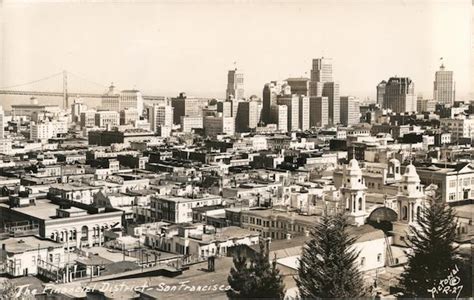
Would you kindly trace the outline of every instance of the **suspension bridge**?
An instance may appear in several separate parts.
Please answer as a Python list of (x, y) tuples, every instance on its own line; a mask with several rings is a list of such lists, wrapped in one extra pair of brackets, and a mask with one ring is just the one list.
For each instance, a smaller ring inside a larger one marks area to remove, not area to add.
[[(63, 107), (65, 108), (69, 107), (69, 97), (90, 98), (95, 98), (100, 99), (105, 93), (72, 92), (68, 88), (68, 78), (74, 77), (82, 81), (93, 85), (100, 88), (105, 89), (107, 86), (87, 79), (84, 77), (68, 71), (63, 71), (45, 77), (27, 82), (6, 87), (0, 88), (0, 95), (29, 96), (36, 96), (59, 97), (63, 97)], [(37, 89), (29, 90), (24, 90), (25, 87), (32, 86), (37, 83), (44, 82), (58, 77), (62, 77), (62, 91), (41, 91)], [(163, 100), (162, 96), (143, 95), (143, 100)]]

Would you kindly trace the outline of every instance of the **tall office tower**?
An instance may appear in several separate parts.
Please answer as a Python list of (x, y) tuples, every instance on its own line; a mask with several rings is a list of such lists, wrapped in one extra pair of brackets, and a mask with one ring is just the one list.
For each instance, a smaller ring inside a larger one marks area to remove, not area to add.
[(228, 73), (227, 87), (226, 94), (226, 99), (229, 99), (229, 97), (232, 97), (238, 100), (243, 99), (244, 97), (244, 75), (242, 72), (238, 72), (237, 68), (233, 69), (235, 70), (229, 70)]
[(272, 106), (277, 104), (277, 95), (276, 88), (274, 83), (266, 83), (263, 90), (262, 104), (263, 104), (261, 117), (262, 121), (266, 124), (274, 123), (274, 122), (271, 117), (271, 108)]
[(150, 114), (150, 121), (149, 119), (151, 131), (156, 132), (158, 132), (160, 127), (165, 127), (171, 129), (173, 124), (173, 107), (168, 105), (165, 105), (155, 104), (151, 107)]
[(83, 128), (90, 127), (94, 127), (95, 125), (95, 117), (96, 111), (94, 110), (86, 110), (88, 111), (81, 112), (80, 121), (81, 130)]
[(328, 98), (328, 108), (329, 106), (328, 114), (329, 112), (328, 119), (331, 124), (336, 124), (340, 122), (340, 105), (339, 88), (339, 84), (334, 82), (332, 72), (333, 71), (332, 64), (332, 59), (323, 57), (321, 58), (313, 59), (311, 74), (311, 80), (309, 84), (309, 95), (319, 97), (323, 96)]
[(309, 94), (309, 84), (310, 80), (311, 79), (302, 77), (300, 78), (290, 78), (286, 79), (286, 81), (291, 88), (292, 93), (294, 94), (308, 96)]
[(322, 58), (313, 59), (312, 64), (311, 77), (311, 81), (314, 82), (321, 82), (323, 83), (328, 82), (332, 82), (333, 80), (332, 59), (330, 58), (326, 58), (322, 57)]
[(358, 100), (354, 97), (350, 96), (342, 96), (341, 98), (340, 96), (341, 112), (341, 123), (347, 126), (350, 125), (358, 124), (360, 121), (360, 104)]
[(406, 77), (393, 77), (388, 80), (386, 85), (384, 97), (384, 103), (383, 108), (387, 108), (391, 110), (396, 113), (411, 112), (416, 112), (417, 107), (417, 102), (416, 97), (414, 91), (414, 82), (410, 78)]
[(4, 126), (5, 126), (4, 122), (4, 118), (5, 114), (4, 113), (3, 108), (4, 107), (0, 106), (0, 139), (4, 139)]
[(310, 101), (308, 96), (303, 95), (299, 95), (299, 128), (302, 130), (308, 130), (310, 127)]
[(193, 117), (202, 116), (203, 112), (202, 110), (204, 106), (204, 102), (198, 98), (194, 97), (188, 97), (185, 93), (181, 92), (178, 97), (171, 99), (171, 104), (174, 110), (173, 115), (173, 124), (180, 124), (181, 117)]
[(288, 107), (285, 105), (272, 105), (271, 110), (271, 117), (273, 121), (277, 126), (278, 130), (281, 132), (288, 132)]
[(386, 84), (387, 82), (384, 80), (378, 84), (376, 88), (377, 90), (377, 105), (378, 103), (380, 107), (383, 107), (384, 96), (385, 92)]
[(101, 98), (101, 108), (105, 110), (107, 110), (119, 112), (120, 110), (120, 94), (115, 92), (115, 85), (111, 84), (107, 93), (103, 94)]
[(296, 95), (291, 95), (291, 93), (289, 94), (278, 95), (277, 100), (277, 104), (279, 105), (283, 105), (287, 106), (288, 127), (288, 131), (298, 130), (300, 128), (299, 125), (299, 118), (300, 120), (299, 112), (300, 114), (299, 105), (299, 97)]
[(126, 109), (129, 108), (135, 108), (140, 116), (143, 114), (143, 108), (144, 110), (143, 102), (143, 98), (141, 92), (137, 90), (125, 90), (121, 92), (120, 99), (120, 110)]
[(138, 111), (134, 108), (128, 108), (120, 111), (120, 125), (123, 125), (136, 124), (139, 118)]
[(257, 127), (260, 120), (260, 104), (256, 101), (241, 101), (239, 103), (236, 121), (236, 132), (247, 132)]
[(99, 111), (95, 113), (95, 126), (96, 126), (109, 129), (114, 126), (118, 126), (120, 123), (120, 116), (118, 112), (114, 111)]
[(329, 112), (328, 103), (328, 99), (327, 97), (323, 97), (311, 96), (310, 99), (310, 126), (313, 127), (322, 127), (328, 125), (328, 118)]
[(233, 101), (227, 100), (226, 101), (218, 102), (217, 103), (217, 112), (221, 112), (222, 113), (224, 117), (232, 117), (233, 115)]
[(214, 137), (219, 134), (232, 135), (235, 133), (235, 121), (233, 117), (223, 117), (221, 113), (216, 116), (205, 116), (203, 119), (203, 126), (205, 135), (210, 137)]
[(340, 123), (340, 101), (339, 88), (339, 84), (334, 82), (325, 82), (323, 88), (322, 96), (328, 98), (328, 104), (329, 110), (328, 108), (329, 113), (328, 118), (330, 124), (336, 124)]
[(443, 63), (440, 67), (440, 70), (436, 71), (434, 85), (433, 98), (437, 103), (448, 104), (453, 105), (455, 98), (455, 84), (453, 80), (453, 71), (446, 71)]
[(71, 119), (73, 123), (79, 123), (80, 121), (80, 116), (82, 112), (87, 110), (87, 106), (82, 102), (82, 99), (77, 98), (73, 100), (75, 101), (71, 104)]

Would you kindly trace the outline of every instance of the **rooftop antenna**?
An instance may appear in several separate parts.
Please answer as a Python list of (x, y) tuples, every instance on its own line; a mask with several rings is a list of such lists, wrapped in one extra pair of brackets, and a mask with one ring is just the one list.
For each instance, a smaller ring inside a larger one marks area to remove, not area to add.
[(440, 69), (443, 70), (444, 68), (444, 64), (443, 57), (440, 57), (440, 62), (441, 64)]

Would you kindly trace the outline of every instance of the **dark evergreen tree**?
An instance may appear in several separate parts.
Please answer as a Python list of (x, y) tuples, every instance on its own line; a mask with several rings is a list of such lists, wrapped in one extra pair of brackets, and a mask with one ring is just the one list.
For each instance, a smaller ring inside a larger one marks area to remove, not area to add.
[(254, 258), (252, 258), (250, 262), (239, 252), (233, 257), (234, 266), (231, 270), (228, 279), (229, 284), (231, 288), (227, 293), (230, 299), (249, 298), (261, 298), (282, 299), (284, 296), (285, 290), (282, 278), (276, 266), (276, 258), (270, 263), (268, 249), (262, 240), (259, 242), (260, 251), (256, 253)]
[[(407, 245), (412, 250), (408, 255), (408, 262), (400, 279), (400, 287), (404, 292), (405, 296), (410, 297), (421, 297), (432, 298), (430, 290), (439, 286), (440, 280), (446, 279), (450, 273), (460, 262), (457, 258), (457, 252), (454, 243), (456, 232), (455, 215), (453, 209), (439, 201), (434, 201), (431, 205), (424, 207), (421, 211), (415, 226), (410, 226), (410, 231), (407, 237)], [(439, 294), (435, 297), (452, 297), (456, 295)]]
[(351, 247), (356, 242), (356, 237), (350, 235), (347, 231), (348, 225), (346, 217), (340, 213), (333, 216), (323, 216), (311, 231), (311, 238), (306, 244), (299, 262), (298, 275), (296, 279), (297, 284), (301, 297), (310, 299), (321, 298), (354, 298), (364, 296), (365, 292), (362, 276), (358, 268), (358, 258), (359, 252)]
[(241, 251), (237, 250), (236, 256), (234, 254), (233, 261), (234, 265), (231, 269), (228, 278), (228, 282), (231, 288), (227, 292), (228, 297), (231, 299), (235, 299), (244, 298), (250, 289), (249, 286), (249, 279), (251, 272), (249, 267), (249, 263), (246, 257), (242, 255)]

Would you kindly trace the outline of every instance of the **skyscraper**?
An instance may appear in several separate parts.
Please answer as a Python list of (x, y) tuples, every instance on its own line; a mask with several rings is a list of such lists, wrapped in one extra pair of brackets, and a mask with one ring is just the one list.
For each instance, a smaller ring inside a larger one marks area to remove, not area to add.
[(446, 71), (443, 63), (440, 67), (440, 70), (436, 71), (435, 76), (433, 95), (433, 98), (437, 103), (448, 104), (452, 105), (455, 99), (455, 84), (453, 80), (453, 71)]
[(341, 123), (347, 126), (347, 125), (351, 125), (358, 124), (360, 119), (360, 108), (359, 102), (355, 97), (349, 96), (341, 96), (340, 98), (341, 110)]
[(311, 96), (310, 99), (310, 126), (313, 127), (322, 127), (328, 124), (328, 114), (329, 116), (328, 107), (328, 99), (327, 97), (323, 97)]
[(158, 132), (160, 126), (161, 127), (168, 127), (170, 130), (173, 124), (173, 107), (169, 105), (158, 104), (154, 104), (151, 109), (150, 112), (150, 121), (149, 119), (151, 130), (154, 132)]
[(328, 98), (328, 114), (329, 112), (328, 119), (330, 124), (336, 124), (340, 123), (340, 103), (339, 84), (334, 82), (325, 82), (323, 88), (322, 96)]
[(340, 107), (339, 84), (333, 81), (333, 76), (332, 59), (323, 57), (321, 58), (313, 59), (312, 65), (311, 76), (311, 80), (309, 84), (309, 90), (310, 96), (319, 97), (327, 97), (328, 101), (328, 119), (331, 124), (336, 124), (340, 122)]
[(299, 78), (290, 78), (286, 79), (286, 81), (291, 88), (292, 93), (297, 95), (301, 95), (308, 96), (309, 94), (309, 83), (310, 79), (308, 78), (301, 77)]
[(310, 101), (308, 96), (304, 95), (298, 95), (299, 99), (299, 128), (302, 130), (308, 130), (310, 127)]
[(396, 113), (411, 112), (416, 112), (417, 100), (414, 91), (414, 82), (410, 78), (406, 77), (393, 77), (388, 80), (385, 88), (384, 101), (383, 109), (384, 108), (392, 109), (391, 110)]
[(275, 84), (271, 82), (272, 83), (266, 83), (263, 90), (262, 104), (263, 104), (261, 116), (262, 121), (266, 124), (274, 123), (274, 120), (272, 120), (271, 113), (271, 109), (272, 105), (276, 105), (277, 101), (277, 94)]
[(388, 83), (384, 80), (377, 85), (377, 105), (378, 103), (380, 107), (383, 107), (384, 95), (385, 93), (386, 83)]
[(256, 101), (241, 101), (238, 105), (238, 111), (236, 121), (236, 131), (241, 132), (245, 132), (257, 128), (260, 118), (261, 105)]
[(181, 120), (181, 117), (187, 116), (192, 117), (202, 116), (203, 114), (202, 110), (204, 106), (205, 102), (198, 98), (194, 97), (188, 97), (185, 92), (181, 92), (178, 97), (171, 99), (171, 104), (174, 110), (173, 113), (173, 120), (174, 124), (180, 124)]
[(285, 105), (272, 105), (271, 110), (271, 116), (274, 121), (273, 121), (277, 126), (278, 130), (281, 132), (287, 132), (288, 130), (288, 107)]
[(120, 94), (115, 92), (115, 87), (113, 83), (109, 86), (109, 90), (103, 95), (102, 96), (101, 101), (101, 105), (102, 109), (107, 110), (109, 110), (119, 112), (120, 110)]
[(299, 98), (297, 95), (292, 95), (290, 90), (289, 89), (289, 94), (288, 91), (287, 92), (281, 95), (277, 95), (277, 101), (278, 105), (283, 105), (287, 106), (287, 116), (288, 120), (287, 122), (289, 131), (298, 130), (300, 125), (300, 121)]
[(226, 99), (230, 99), (228, 98), (232, 97), (236, 99), (239, 100), (244, 98), (244, 76), (242, 72), (238, 72), (237, 68), (233, 69), (235, 70), (229, 70), (228, 73), (227, 87), (226, 94)]
[(141, 92), (137, 90), (125, 90), (121, 92), (120, 99), (120, 110), (126, 109), (128, 108), (132, 108), (136, 109), (140, 117), (143, 113), (143, 108), (144, 110), (143, 102), (143, 98)]

